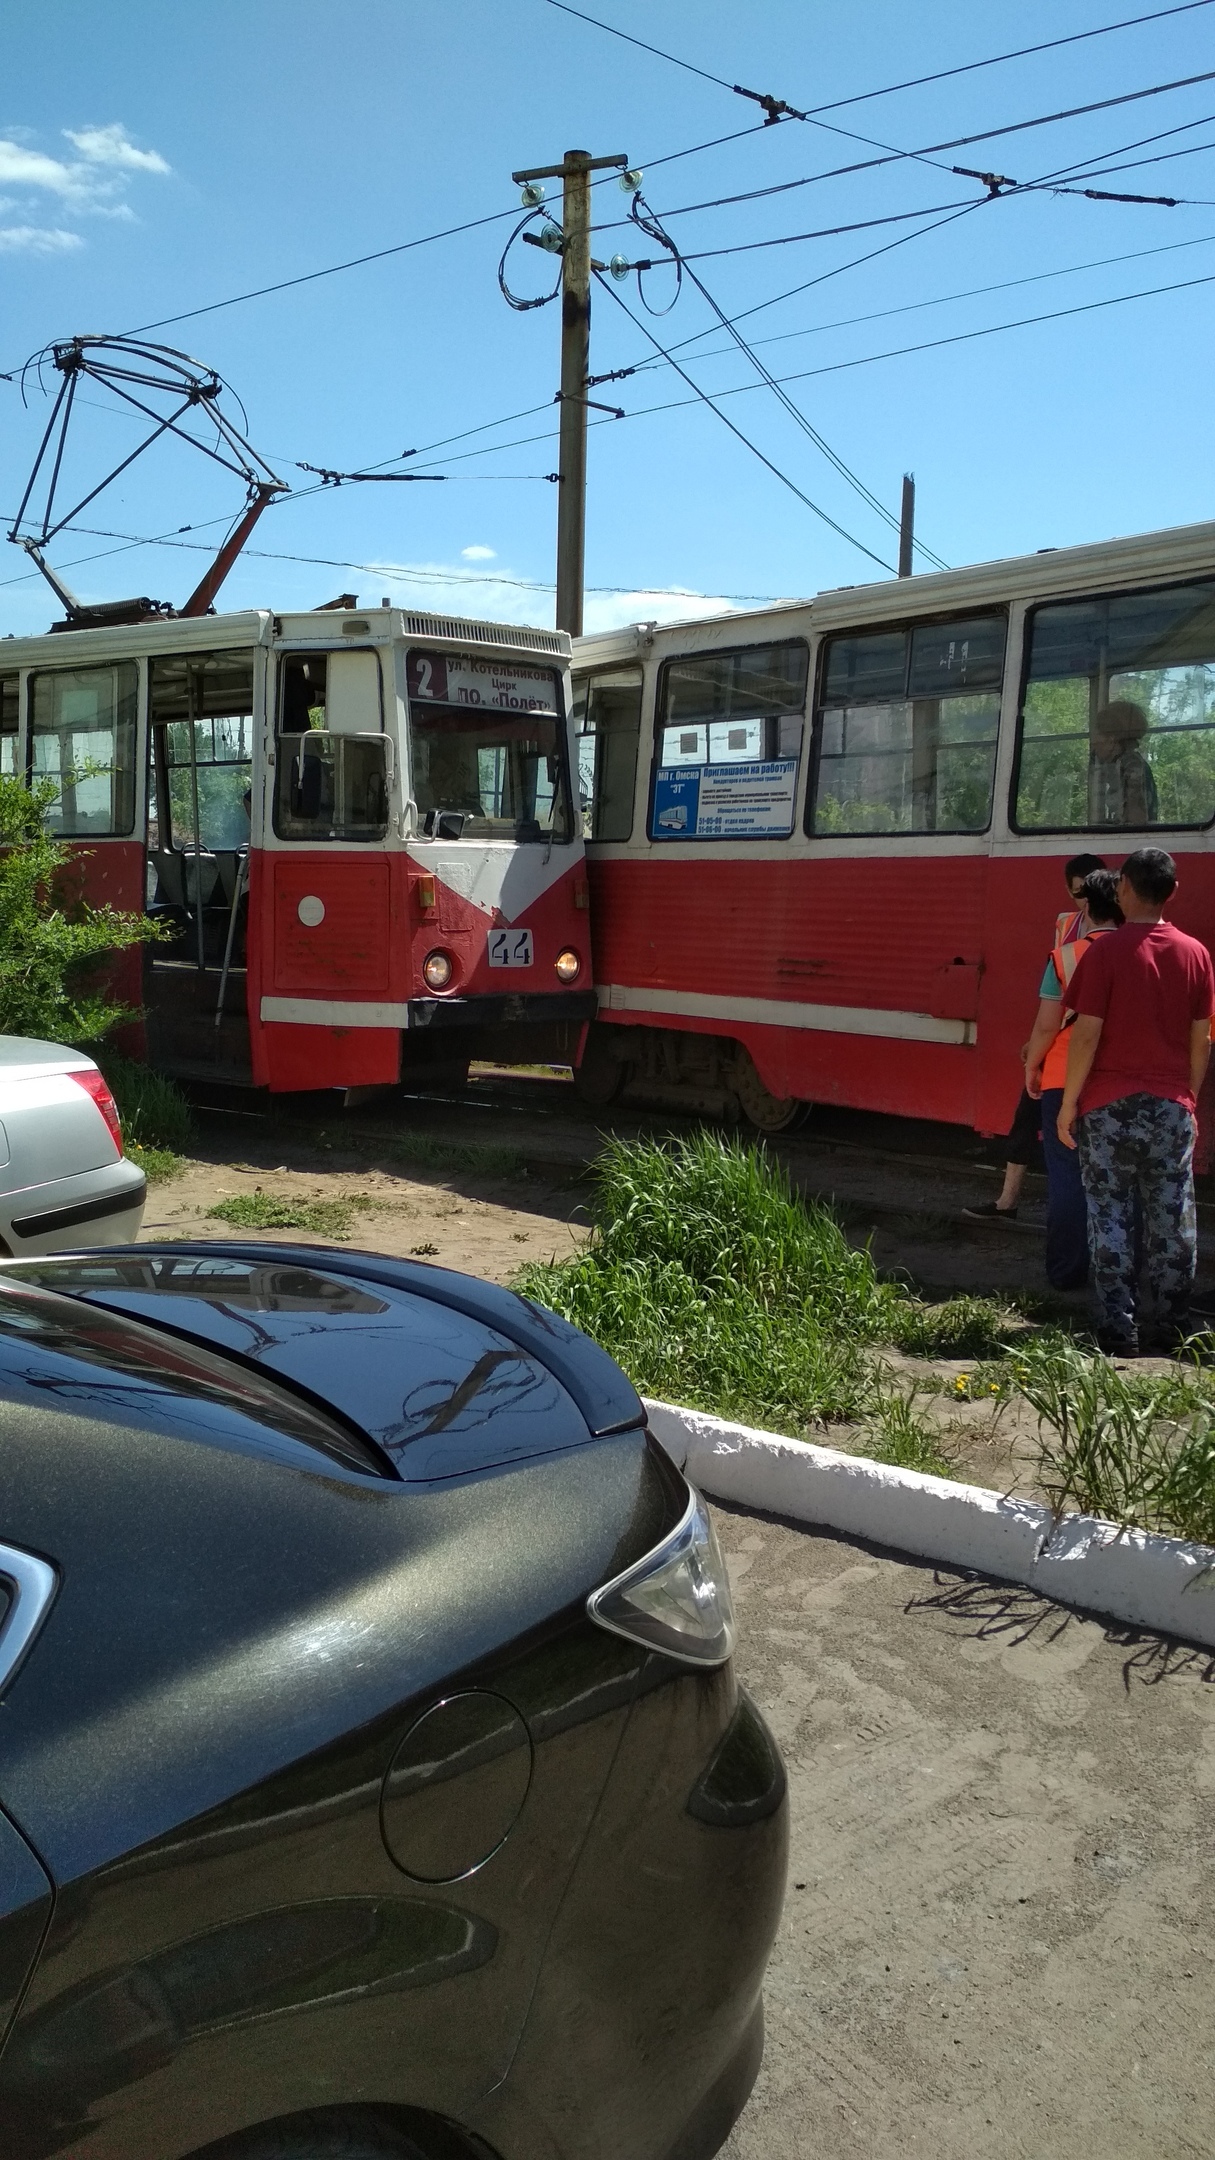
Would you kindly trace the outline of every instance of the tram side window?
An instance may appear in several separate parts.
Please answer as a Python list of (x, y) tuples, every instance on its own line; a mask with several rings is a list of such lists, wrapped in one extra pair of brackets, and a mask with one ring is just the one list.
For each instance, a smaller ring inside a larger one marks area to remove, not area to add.
[(1209, 825), (1215, 817), (1215, 582), (1104, 596), (1036, 608), (1030, 619), (1026, 684), (1020, 721), (1014, 822), (1019, 829), (1056, 831)]
[(0, 775), (15, 775), (17, 768), (17, 753), (19, 698), (19, 675), (13, 673), (0, 676)]
[(990, 822), (1006, 632), (1005, 617), (993, 615), (836, 637), (826, 643), (820, 695), (817, 775), (806, 828), (818, 836), (983, 831)]
[(32, 677), (30, 767), (32, 779), (50, 779), (56, 792), (46, 814), (49, 829), (60, 837), (112, 837), (131, 833), (134, 821), (137, 670), (134, 662), (119, 662), (101, 668), (43, 671)]
[(273, 828), (280, 838), (311, 842), (383, 840), (388, 830), (390, 781), (389, 740), (381, 731), (379, 658), (375, 651), (359, 650), (284, 655), (280, 668)]
[(156, 777), (156, 808), (149, 818), (150, 850), (228, 852), (247, 847), (250, 836), (249, 802), (253, 753), (253, 653), (239, 652), (156, 658), (150, 662), (150, 745)]
[(605, 672), (581, 679), (575, 684), (573, 712), (578, 754), (578, 774), (584, 838), (602, 841), (625, 841), (631, 837), (636, 786), (643, 678), (640, 668)]
[(658, 840), (785, 837), (791, 831), (806, 698), (808, 648), (803, 641), (674, 659), (663, 670), (650, 834)]

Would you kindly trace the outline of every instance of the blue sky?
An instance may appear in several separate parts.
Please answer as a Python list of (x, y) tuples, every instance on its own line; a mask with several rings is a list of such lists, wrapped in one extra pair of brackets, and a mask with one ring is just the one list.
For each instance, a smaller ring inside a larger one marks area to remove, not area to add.
[[(568, 145), (626, 155), (645, 171), (644, 194), (689, 256), (955, 202), (979, 207), (932, 232), (929, 218), (699, 260), (695, 268), (726, 315), (752, 309), (744, 328), (812, 426), (877, 497), (896, 510), (903, 469), (917, 474), (919, 534), (951, 565), (1196, 520), (1215, 504), (1209, 372), (1215, 281), (1107, 308), (1090, 302), (1215, 276), (1215, 81), (952, 151), (831, 179), (813, 177), (887, 147), (907, 151), (1215, 69), (1215, 6), (1045, 53), (768, 129), (748, 102), (536, 0), (452, 0), (442, 9), (384, 0), (216, 0), (204, 11), (125, 1), (47, 0), (6, 14), (0, 116), (0, 369), (73, 332), (130, 329), (480, 217), (506, 216), (466, 234), (148, 332), (214, 365), (244, 400), (251, 440), (295, 489), (310, 486), (299, 462), (349, 469), (418, 448), (443, 483), (302, 492), (269, 513), (223, 591), (222, 605), (310, 606), (341, 592), (540, 623), (552, 621), (558, 309), (511, 312), (498, 292), (496, 265), (518, 200), (511, 169), (556, 161)], [(766, 469), (666, 366), (649, 367), (600, 392), (631, 415), (591, 429), (587, 627), (702, 611), (741, 596), (801, 594), (882, 574)], [(805, 108), (1136, 14), (1134, 0), (857, 1), (847, 10), (788, 0), (586, 0), (587, 11), (717, 74)], [(240, 504), (240, 486), (199, 459), (160, 449), (140, 461), (55, 542), (51, 557), (85, 598), (186, 596), (208, 558), (182, 547), (125, 547), (101, 534), (217, 539)], [(802, 492), (876, 555), (893, 562), (893, 536), (766, 387), (726, 398), (722, 409)], [(662, 320), (643, 314), (634, 281), (617, 291), (663, 345), (694, 338), (682, 361), (701, 388), (717, 394), (757, 380), (690, 283)], [(1039, 192), (985, 203), (983, 185), (940, 169), (956, 162), (1030, 181), (1090, 161), (1110, 163), (1211, 144), (1092, 184), (1188, 199), (1176, 209)], [(0, 384), (0, 511), (14, 511), (50, 407), (35, 380)], [(92, 389), (74, 419), (71, 456), (80, 494), (136, 440), (129, 419)], [(0, 634), (45, 629), (55, 604), (14, 548), (0, 555)], [(654, 358), (653, 347), (608, 292), (595, 293), (591, 365), (597, 374)], [(657, 252), (623, 224), (629, 202), (611, 180), (595, 192), (600, 252)], [(870, 357), (1066, 308), (1089, 311), (887, 359)], [(517, 291), (540, 292), (551, 259), (516, 244), (508, 272)], [(795, 180), (812, 183), (728, 207), (686, 207)], [(674, 287), (668, 271), (645, 279), (650, 305), (665, 307)], [(540, 411), (433, 451), (429, 446), (532, 407)]]

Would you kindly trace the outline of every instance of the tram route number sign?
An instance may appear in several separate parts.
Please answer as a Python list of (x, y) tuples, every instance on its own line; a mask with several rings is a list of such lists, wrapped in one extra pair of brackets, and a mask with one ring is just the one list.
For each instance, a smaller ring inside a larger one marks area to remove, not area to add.
[(407, 681), (410, 700), (520, 715), (558, 715), (556, 676), (545, 668), (484, 659), (480, 656), (411, 650), (407, 662)]
[(527, 928), (499, 928), (491, 931), (488, 941), (487, 954), (489, 966), (497, 968), (515, 968), (530, 967), (533, 963), (533, 934)]
[(786, 837), (792, 828), (797, 759), (661, 768), (656, 773), (652, 829), (656, 841), (742, 837)]

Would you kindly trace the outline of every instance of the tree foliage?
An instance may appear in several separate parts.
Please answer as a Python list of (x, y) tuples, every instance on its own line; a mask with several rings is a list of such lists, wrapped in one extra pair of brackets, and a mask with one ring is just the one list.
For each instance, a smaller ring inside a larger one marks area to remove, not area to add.
[(96, 1042), (122, 1022), (135, 1016), (131, 1008), (116, 1002), (105, 986), (102, 963), (111, 954), (161, 937), (160, 927), (145, 915), (90, 905), (82, 896), (78, 854), (46, 830), (45, 815), (57, 795), (54, 781), (39, 781), (29, 788), (18, 777), (0, 774), (0, 1033), (78, 1044)]

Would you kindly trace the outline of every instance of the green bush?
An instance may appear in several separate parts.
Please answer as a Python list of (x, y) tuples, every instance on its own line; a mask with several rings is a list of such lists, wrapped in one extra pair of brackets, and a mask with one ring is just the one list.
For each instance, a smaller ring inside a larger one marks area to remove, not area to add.
[(31, 789), (13, 775), (0, 775), (0, 1033), (75, 1044), (93, 1044), (134, 1014), (114, 1000), (97, 981), (101, 964), (109, 954), (161, 937), (160, 927), (145, 916), (91, 905), (80, 896), (78, 856), (46, 830), (45, 818), (59, 791), (52, 780), (37, 781)]

